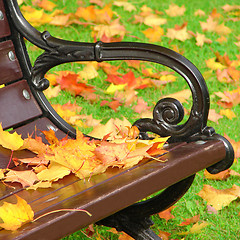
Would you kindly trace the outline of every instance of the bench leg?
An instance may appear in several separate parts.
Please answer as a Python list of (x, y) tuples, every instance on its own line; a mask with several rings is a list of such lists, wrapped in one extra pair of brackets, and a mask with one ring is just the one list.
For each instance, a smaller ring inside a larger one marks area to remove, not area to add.
[(161, 240), (161, 238), (153, 232), (150, 228), (154, 223), (153, 222), (150, 218), (146, 218), (142, 220), (137, 219), (133, 220), (131, 219), (126, 215), (121, 213), (121, 214), (118, 213), (113, 215), (98, 222), (97, 224), (105, 225), (105, 226), (117, 228), (115, 229), (120, 232), (122, 231), (126, 233), (133, 238), (137, 240)]
[(195, 174), (174, 184), (166, 189), (158, 195), (149, 199), (132, 205), (104, 219), (100, 220), (97, 224), (115, 228), (119, 231), (123, 231), (135, 239), (140, 240), (155, 239), (157, 240), (162, 239), (154, 233), (150, 228), (153, 224), (150, 218), (151, 215), (155, 214), (164, 210), (171, 206), (179, 200), (187, 191), (191, 185), (194, 179), (195, 175)]

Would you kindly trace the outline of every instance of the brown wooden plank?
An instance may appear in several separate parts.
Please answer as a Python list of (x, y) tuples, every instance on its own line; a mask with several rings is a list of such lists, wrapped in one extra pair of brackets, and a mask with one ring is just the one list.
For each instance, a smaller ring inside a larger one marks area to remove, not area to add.
[(3, 5), (3, 0), (0, 0), (0, 38), (2, 38), (10, 35), (11, 33), (9, 25), (7, 19), (5, 12), (4, 3)]
[(58, 139), (62, 139), (62, 138), (66, 137), (67, 134), (66, 133), (62, 131), (47, 118), (46, 117), (40, 118), (32, 122), (15, 129), (13, 130), (22, 135), (22, 138), (27, 138), (28, 136), (29, 135), (34, 137), (36, 135), (42, 138), (43, 140), (43, 142), (47, 143), (47, 142), (43, 133), (42, 132), (42, 131), (46, 131), (51, 129), (54, 130), (55, 134)]
[[(18, 124), (37, 117), (42, 115), (42, 112), (31, 92), (26, 80), (21, 80), (21, 81), (11, 84), (5, 87), (0, 89), (0, 121), (4, 129), (13, 127)], [(25, 98), (24, 95), (29, 95)]]
[[(103, 174), (92, 177), (89, 181), (85, 180), (74, 181), (74, 177), (65, 178), (57, 184), (56, 188), (50, 189), (31, 191), (22, 191), (17, 194), (29, 202), (37, 216), (43, 213), (63, 208), (80, 209), (86, 209), (92, 214), (92, 218), (85, 214), (77, 212), (59, 213), (52, 214), (37, 221), (37, 222), (26, 225), (16, 232), (0, 231), (0, 239), (58, 239), (79, 229), (93, 222), (95, 222), (118, 211), (151, 194), (175, 183), (217, 162), (225, 157), (225, 149), (224, 144), (220, 141), (212, 141), (204, 142), (200, 141), (187, 144), (173, 150), (161, 158), (163, 160), (168, 160), (164, 163), (152, 160), (136, 166), (128, 170), (124, 170), (116, 171), (116, 169), (110, 170)], [(4, 201), (13, 201), (14, 196), (10, 196)]]
[(21, 69), (17, 58), (16, 57), (15, 51), (14, 48), (12, 41), (8, 40), (10, 41), (5, 41), (0, 43), (0, 84), (3, 84), (11, 82), (22, 78), (23, 77)]

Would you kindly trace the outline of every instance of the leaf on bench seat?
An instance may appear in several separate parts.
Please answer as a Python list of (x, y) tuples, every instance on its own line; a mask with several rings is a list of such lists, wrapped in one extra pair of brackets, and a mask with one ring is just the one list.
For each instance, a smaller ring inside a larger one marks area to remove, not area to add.
[(4, 202), (2, 206), (0, 208), (0, 217), (3, 222), (4, 223), (0, 223), (0, 226), (5, 229), (15, 231), (25, 223), (32, 221), (34, 216), (34, 213), (30, 205), (23, 199), (16, 195), (17, 199), (17, 203), (15, 204)]
[(23, 142), (23, 138), (22, 140), (21, 135), (18, 135), (15, 131), (14, 133), (10, 133), (6, 131), (4, 131), (1, 124), (0, 125), (0, 145), (4, 147), (5, 148), (9, 149), (13, 151), (18, 150), (21, 146), (22, 148)]

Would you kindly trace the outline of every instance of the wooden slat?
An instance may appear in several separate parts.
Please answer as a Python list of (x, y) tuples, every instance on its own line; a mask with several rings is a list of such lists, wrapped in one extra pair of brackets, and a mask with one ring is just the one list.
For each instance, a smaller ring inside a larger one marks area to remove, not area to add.
[(0, 84), (3, 84), (11, 82), (22, 78), (22, 72), (17, 58), (16, 57), (15, 51), (14, 48), (12, 41), (8, 40), (10, 41), (5, 41), (0, 43)]
[(3, 5), (3, 0), (0, 0), (0, 12), (1, 10), (0, 15), (0, 38), (2, 38), (10, 35), (11, 33), (7, 19), (5, 12), (4, 3)]
[(15, 129), (13, 130), (22, 135), (22, 138), (26, 138), (29, 136), (27, 135), (33, 136), (37, 135), (37, 136), (41, 137), (44, 143), (48, 143), (47, 142), (43, 133), (41, 132), (43, 131), (47, 131), (51, 129), (54, 130), (55, 134), (58, 139), (61, 139), (67, 136), (67, 134), (66, 133), (62, 131), (47, 118), (45, 117), (41, 118), (40, 118), (32, 122)]
[[(5, 87), (0, 89), (0, 121), (4, 129), (13, 127), (18, 124), (42, 115), (42, 112), (36, 101), (31, 93), (31, 92), (26, 80), (21, 80), (21, 81), (11, 84)], [(30, 94), (25, 99), (26, 94)]]
[[(167, 154), (160, 158), (167, 161), (163, 163), (153, 160), (140, 164), (128, 170), (120, 170), (112, 169), (103, 174), (94, 176), (89, 180), (78, 180), (73, 176), (66, 177), (59, 182), (53, 185), (53, 189), (41, 189), (34, 191), (21, 191), (17, 194), (29, 202), (37, 216), (53, 210), (70, 208), (71, 209), (86, 209), (93, 215), (90, 217), (84, 213), (74, 212), (62, 212), (49, 215), (33, 223), (28, 224), (24, 226), (16, 232), (0, 231), (0, 239), (8, 240), (9, 239), (50, 239), (59, 239), (66, 235), (76, 231), (89, 224), (97, 221), (114, 213), (155, 192), (165, 188), (217, 162), (225, 157), (225, 149), (224, 144), (220, 141), (209, 141), (207, 142), (194, 142), (175, 148)], [(4, 201), (13, 202), (15, 197), (10, 195)]]

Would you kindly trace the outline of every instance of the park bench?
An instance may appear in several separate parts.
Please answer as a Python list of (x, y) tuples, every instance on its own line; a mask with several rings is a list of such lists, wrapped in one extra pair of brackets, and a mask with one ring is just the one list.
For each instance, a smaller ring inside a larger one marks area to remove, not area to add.
[[(182, 105), (177, 100), (170, 98), (160, 100), (154, 108), (152, 119), (139, 119), (133, 124), (140, 129), (140, 139), (148, 139), (148, 132), (170, 137), (168, 147), (168, 153), (159, 157), (163, 162), (153, 160), (143, 161), (129, 169), (110, 169), (105, 173), (91, 177), (90, 181), (80, 180), (72, 175), (65, 177), (47, 189), (27, 190), (16, 184), (14, 189), (4, 184), (0, 184), (1, 206), (4, 201), (13, 202), (16, 194), (24, 199), (31, 205), (36, 217), (45, 213), (63, 208), (68, 209), (84, 209), (90, 212), (92, 216), (77, 212), (60, 212), (48, 215), (33, 223), (28, 223), (15, 232), (0, 229), (0, 239), (59, 239), (93, 223), (114, 227), (119, 231), (124, 231), (135, 239), (161, 239), (149, 228), (153, 223), (150, 216), (164, 210), (174, 204), (184, 195), (191, 185), (197, 172), (206, 168), (211, 173), (217, 173), (230, 167), (234, 158), (233, 148), (226, 139), (215, 133), (214, 129), (207, 126), (208, 113), (210, 100), (207, 87), (201, 74), (195, 66), (184, 57), (168, 49), (150, 44), (125, 42), (117, 43), (89, 43), (65, 41), (53, 37), (46, 31), (41, 33), (31, 26), (24, 18), (21, 13), (16, 0), (0, 0), (0, 84), (5, 84), (0, 90), (0, 121), (4, 129), (15, 131), (25, 137), (37, 130), (37, 134), (43, 137), (41, 131), (50, 129), (54, 130), (58, 138), (68, 137), (75, 138), (76, 134), (75, 129), (63, 120), (53, 109), (43, 94), (43, 90), (47, 89), (49, 85), (48, 80), (44, 78), (47, 71), (57, 65), (69, 62), (80, 61), (139, 60), (154, 62), (169, 67), (181, 75), (187, 82), (191, 90), (193, 102), (189, 118), (185, 123), (181, 123), (184, 113)], [(37, 59), (32, 68), (25, 45), (25, 39), (45, 51)], [(8, 164), (11, 151), (0, 147), (0, 167), (5, 169)], [(32, 157), (32, 153), (24, 150), (14, 152), (15, 157)], [(139, 201), (160, 190), (164, 190), (148, 200)]]

